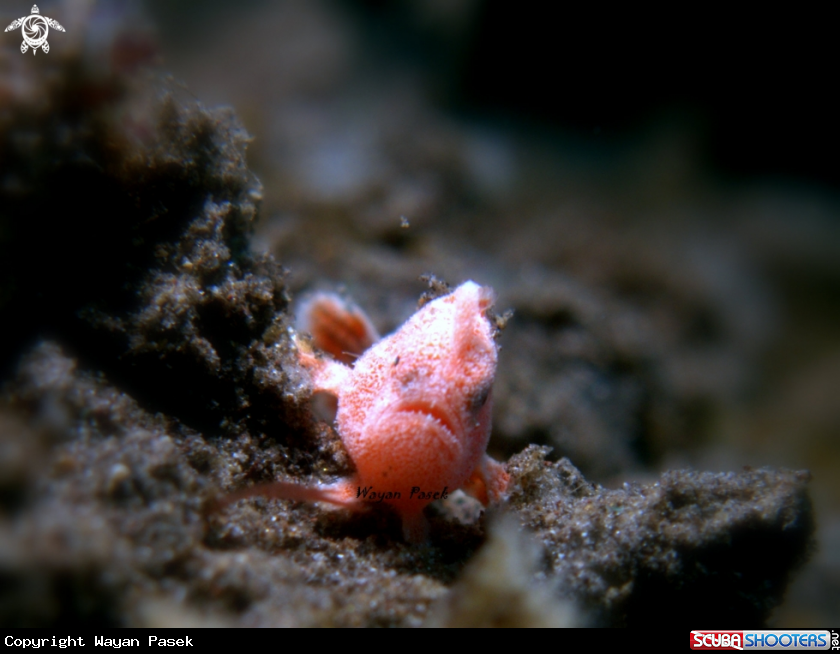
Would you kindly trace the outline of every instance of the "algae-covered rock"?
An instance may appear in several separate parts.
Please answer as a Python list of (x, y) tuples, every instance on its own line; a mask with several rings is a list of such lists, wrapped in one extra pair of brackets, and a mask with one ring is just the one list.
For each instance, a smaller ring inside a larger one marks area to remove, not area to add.
[(686, 625), (727, 620), (740, 624), (761, 625), (781, 600), (791, 572), (804, 563), (813, 548), (814, 523), (807, 487), (810, 476), (807, 472), (763, 469), (730, 474), (672, 470), (650, 485), (625, 484), (623, 489), (611, 490), (589, 483), (566, 458), (552, 464), (545, 460), (546, 449), (532, 446), (509, 461), (514, 483), (510, 503), (544, 546), (546, 574), (556, 579), (558, 592), (574, 598), (593, 613), (598, 623), (634, 626), (666, 622)]

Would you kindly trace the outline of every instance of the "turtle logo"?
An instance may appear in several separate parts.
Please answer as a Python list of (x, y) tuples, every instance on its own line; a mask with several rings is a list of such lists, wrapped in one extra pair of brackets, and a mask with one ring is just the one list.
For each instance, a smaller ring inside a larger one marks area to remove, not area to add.
[(22, 27), (23, 42), (21, 45), (21, 52), (25, 54), (31, 46), (34, 55), (39, 47), (42, 48), (45, 53), (49, 53), (49, 45), (47, 41), (47, 37), (50, 27), (65, 33), (65, 28), (53, 19), (41, 15), (37, 5), (33, 5), (30, 15), (15, 20), (4, 30), (7, 32)]

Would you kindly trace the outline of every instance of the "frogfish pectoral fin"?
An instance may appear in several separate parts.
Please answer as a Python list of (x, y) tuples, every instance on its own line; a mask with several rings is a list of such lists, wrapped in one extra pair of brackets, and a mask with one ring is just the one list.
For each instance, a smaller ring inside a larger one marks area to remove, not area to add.
[(503, 466), (489, 456), (485, 455), (480, 463), (476, 467), (471, 476), (461, 489), (468, 494), (477, 499), (485, 506), (496, 504), (500, 502), (509, 485), (510, 477)]

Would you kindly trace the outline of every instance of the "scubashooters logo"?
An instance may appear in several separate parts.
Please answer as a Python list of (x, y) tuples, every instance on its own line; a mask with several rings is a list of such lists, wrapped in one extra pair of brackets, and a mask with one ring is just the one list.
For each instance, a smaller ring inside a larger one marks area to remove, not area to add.
[(826, 630), (748, 630), (736, 631), (714, 630), (693, 630), (690, 636), (690, 649), (697, 650), (826, 650), (832, 648), (832, 635)]
[(7, 32), (14, 30), (20, 27), (22, 29), (23, 41), (21, 45), (21, 52), (26, 53), (31, 46), (34, 55), (40, 47), (47, 54), (50, 47), (47, 41), (50, 26), (58, 31), (65, 32), (65, 28), (53, 19), (41, 15), (37, 5), (33, 5), (30, 15), (15, 20), (4, 30)]

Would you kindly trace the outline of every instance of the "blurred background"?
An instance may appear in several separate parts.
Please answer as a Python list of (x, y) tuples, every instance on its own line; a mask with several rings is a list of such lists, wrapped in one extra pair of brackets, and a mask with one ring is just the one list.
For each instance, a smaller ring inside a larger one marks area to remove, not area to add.
[[(124, 62), (154, 60), (179, 88), (207, 105), (230, 104), (252, 136), (248, 161), (264, 185), (262, 216), (252, 247), (271, 252), (289, 270), (294, 291), (342, 287), (367, 311), (383, 334), (395, 329), (415, 308), (422, 273), (431, 272), (454, 285), (470, 278), (497, 289), (499, 310), (515, 310), (501, 341), (492, 449), (503, 460), (532, 442), (550, 445), (595, 481), (611, 486), (685, 466), (714, 471), (767, 466), (811, 469), (820, 547), (805, 570), (798, 575), (774, 621), (785, 626), (826, 627), (840, 615), (840, 170), (840, 126), (836, 118), (836, 56), (828, 17), (800, 11), (737, 15), (694, 11), (671, 15), (646, 10), (475, 0), (199, 0), (94, 3), (42, 3), (41, 13), (54, 16), (95, 5), (92, 39), (130, 23), (132, 37), (120, 41)], [(10, 21), (24, 10), (6, 4), (2, 15)]]

